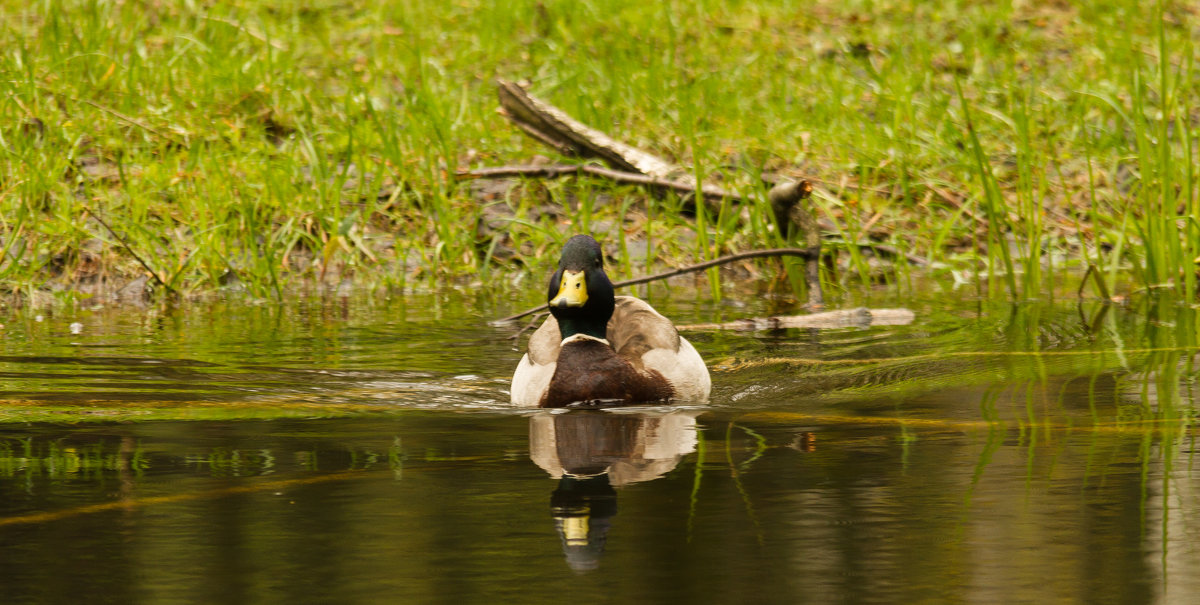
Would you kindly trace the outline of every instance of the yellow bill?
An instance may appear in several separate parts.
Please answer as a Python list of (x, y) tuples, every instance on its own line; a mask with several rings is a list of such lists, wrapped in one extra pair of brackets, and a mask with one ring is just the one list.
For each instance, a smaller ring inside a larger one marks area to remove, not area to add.
[(584, 305), (588, 298), (584, 271), (572, 271), (566, 270), (563, 274), (558, 293), (550, 302), (550, 306), (569, 307), (579, 307)]

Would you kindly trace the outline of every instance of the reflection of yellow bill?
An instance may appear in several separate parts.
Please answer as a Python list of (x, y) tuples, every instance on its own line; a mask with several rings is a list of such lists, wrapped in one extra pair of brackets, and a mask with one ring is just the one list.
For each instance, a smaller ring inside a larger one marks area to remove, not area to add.
[(563, 531), (566, 538), (567, 545), (574, 546), (578, 546), (587, 545), (588, 541), (589, 519), (588, 515), (579, 517), (567, 517), (562, 520)]

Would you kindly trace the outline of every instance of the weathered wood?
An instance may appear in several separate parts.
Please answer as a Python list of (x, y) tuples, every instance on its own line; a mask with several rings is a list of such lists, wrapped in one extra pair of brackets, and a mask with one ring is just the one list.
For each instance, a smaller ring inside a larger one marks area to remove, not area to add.
[(581, 157), (598, 157), (618, 169), (643, 174), (660, 179), (695, 185), (695, 180), (686, 170), (650, 153), (616, 140), (603, 133), (576, 120), (560, 109), (531, 95), (519, 84), (498, 79), (498, 95), (504, 114), (508, 119), (539, 140), (569, 155)]
[(684, 325), (676, 326), (681, 330), (770, 330), (792, 328), (820, 329), (856, 328), (885, 325), (909, 325), (915, 318), (915, 314), (909, 309), (870, 309), (863, 308), (840, 310), (794, 316), (775, 316), (763, 318), (750, 318), (738, 320), (732, 322)]
[[(681, 181), (659, 178), (639, 173), (607, 168), (593, 164), (581, 164), (577, 165), (528, 165), (506, 166), (456, 171), (456, 177), (466, 179), (478, 178), (491, 179), (515, 177), (542, 178), (554, 178), (571, 175), (586, 174), (608, 179), (620, 183), (637, 185), (656, 190), (672, 191), (682, 196), (690, 196), (696, 193), (694, 182), (689, 183)], [(717, 186), (704, 185), (700, 191), (710, 211), (719, 211), (722, 198), (736, 202), (745, 202), (741, 196)]]

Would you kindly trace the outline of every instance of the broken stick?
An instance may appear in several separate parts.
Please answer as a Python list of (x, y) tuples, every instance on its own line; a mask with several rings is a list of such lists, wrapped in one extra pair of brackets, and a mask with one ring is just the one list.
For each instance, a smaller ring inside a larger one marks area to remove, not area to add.
[(665, 160), (647, 152), (613, 139), (604, 133), (581, 123), (553, 105), (534, 97), (518, 84), (498, 79), (498, 96), (503, 114), (518, 127), (535, 138), (553, 147), (568, 156), (597, 157), (621, 170), (639, 173), (666, 180), (677, 180), (681, 183), (695, 185), (695, 179), (685, 171)]
[(785, 329), (790, 328), (818, 329), (861, 328), (888, 325), (909, 325), (914, 321), (915, 315), (913, 311), (904, 308), (890, 309), (870, 309), (861, 307), (854, 309), (839, 310), (796, 316), (772, 316), (764, 318), (750, 318), (721, 323), (711, 323), (684, 325), (676, 326), (680, 330), (743, 330), (748, 331)]
[[(578, 165), (529, 165), (507, 166), (460, 171), (455, 173), (458, 178), (472, 178), (493, 179), (515, 177), (544, 178), (556, 178), (561, 176), (585, 174), (608, 179), (618, 183), (637, 185), (657, 190), (670, 190), (682, 196), (694, 195), (696, 191), (694, 184), (651, 176), (640, 173), (612, 169), (593, 164), (582, 164)], [(705, 186), (701, 192), (710, 208), (718, 210), (722, 198), (740, 201), (741, 197), (715, 186)]]

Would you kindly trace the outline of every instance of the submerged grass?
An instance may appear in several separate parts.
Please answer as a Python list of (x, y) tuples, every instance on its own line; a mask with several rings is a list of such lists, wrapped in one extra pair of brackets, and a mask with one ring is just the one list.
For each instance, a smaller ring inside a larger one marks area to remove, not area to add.
[[(258, 297), (280, 297), (299, 282), (360, 283), (393, 287), (480, 276), (518, 266), (540, 273), (552, 262), (553, 250), (571, 231), (585, 230), (612, 241), (622, 257), (614, 269), (624, 278), (654, 263), (684, 263), (773, 243), (774, 235), (763, 204), (684, 217), (681, 201), (589, 180), (490, 187), (454, 180), (458, 168), (523, 163), (545, 152), (495, 114), (494, 78), (528, 80), (533, 90), (578, 118), (744, 193), (762, 194), (757, 177), (765, 171), (812, 178), (819, 182), (817, 207), (843, 242), (877, 241), (936, 260), (954, 271), (985, 272), (989, 292), (1014, 298), (1039, 297), (1046, 279), (1090, 263), (1104, 269), (1108, 287), (1169, 288), (1195, 301), (1200, 237), (1195, 160), (1196, 65), (1189, 4), (1111, 0), (1073, 5), (995, 2), (601, 2), (590, 0), (489, 3), (314, 1), (265, 4), (237, 1), (201, 7), (189, 2), (117, 3), (88, 0), (0, 1), (0, 276), (9, 291), (24, 295), (144, 274), (139, 258), (172, 290), (184, 295), (237, 286)], [(848, 245), (849, 266), (824, 276), (834, 286), (879, 278), (905, 283)]]

